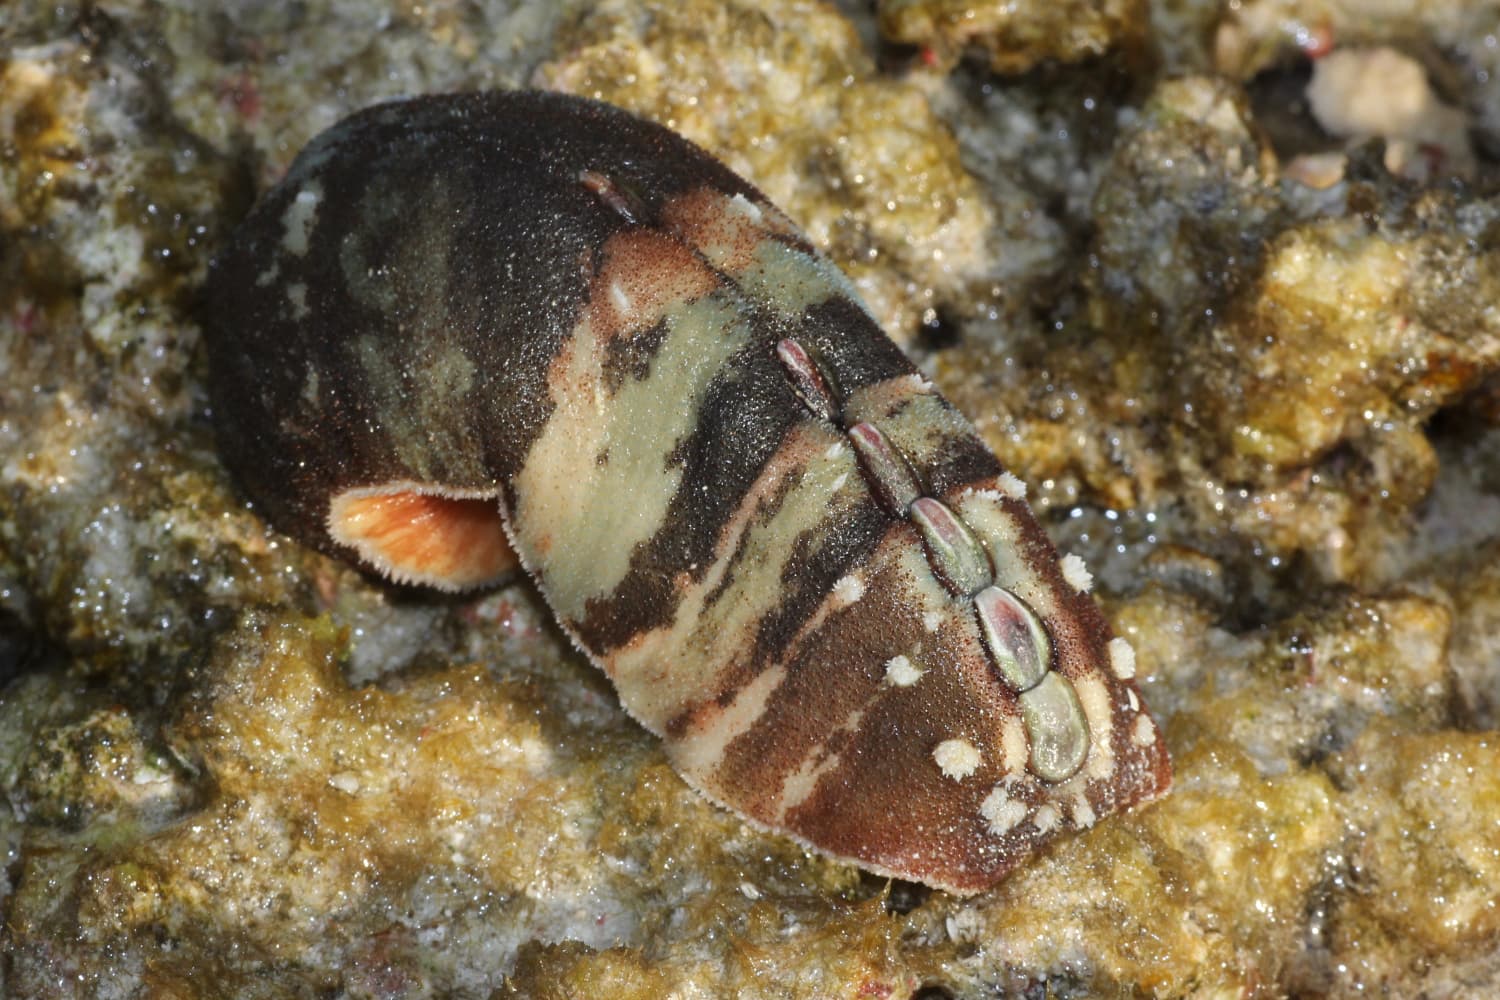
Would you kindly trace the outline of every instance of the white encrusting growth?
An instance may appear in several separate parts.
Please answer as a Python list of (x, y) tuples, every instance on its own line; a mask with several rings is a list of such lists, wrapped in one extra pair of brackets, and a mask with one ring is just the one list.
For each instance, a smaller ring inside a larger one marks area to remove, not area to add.
[(1108, 642), (1107, 649), (1111, 666), (1115, 676), (1121, 680), (1130, 680), (1134, 678), (1136, 673), (1136, 662), (1135, 651), (1128, 641), (1121, 637), (1115, 637)]
[(931, 610), (923, 611), (922, 620), (924, 630), (928, 633), (936, 633), (941, 625), (943, 620), (943, 616), (941, 612)]
[(972, 775), (978, 768), (982, 760), (980, 752), (972, 743), (962, 738), (950, 738), (939, 743), (934, 749), (932, 755), (942, 773), (951, 780), (960, 781)]
[(1097, 817), (1091, 805), (1082, 793), (1075, 797), (1072, 808), (1073, 823), (1080, 828), (1087, 828), (1093, 825)]
[(1083, 559), (1076, 554), (1070, 553), (1061, 558), (1060, 567), (1065, 581), (1076, 590), (1082, 593), (1089, 593), (1092, 587), (1093, 578)]
[(1148, 715), (1143, 714), (1138, 716), (1132, 732), (1132, 740), (1137, 746), (1148, 747), (1154, 743), (1156, 732), (1154, 723)]
[(864, 593), (864, 583), (856, 574), (848, 574), (836, 581), (833, 587), (834, 596), (845, 604), (852, 604), (860, 600)]
[(762, 213), (759, 207), (740, 193), (736, 193), (733, 197), (729, 199), (728, 203), (735, 211), (751, 221), (758, 224), (762, 221)]
[(831, 443), (824, 455), (829, 459), (837, 459), (843, 452), (846, 446), (842, 440)]
[(1032, 823), (1042, 835), (1048, 833), (1057, 827), (1061, 819), (1060, 813), (1054, 805), (1047, 803), (1038, 808), (1032, 817)]
[(885, 677), (887, 682), (898, 687), (909, 687), (917, 683), (925, 672), (915, 665), (904, 655), (896, 655), (886, 662), (885, 669)]
[(1026, 804), (1011, 797), (1003, 783), (993, 789), (980, 805), (980, 814), (987, 822), (991, 833), (997, 836), (1007, 834), (1026, 818), (1028, 811)]
[(1024, 726), (1019, 715), (1008, 715), (1002, 725), (1001, 736), (1001, 746), (1004, 757), (1004, 767), (1015, 776), (1024, 772), (1029, 758), (1029, 746)]
[(997, 479), (997, 484), (1001, 493), (1015, 501), (1024, 501), (1027, 495), (1027, 487), (1024, 481), (1009, 471), (1002, 473)]

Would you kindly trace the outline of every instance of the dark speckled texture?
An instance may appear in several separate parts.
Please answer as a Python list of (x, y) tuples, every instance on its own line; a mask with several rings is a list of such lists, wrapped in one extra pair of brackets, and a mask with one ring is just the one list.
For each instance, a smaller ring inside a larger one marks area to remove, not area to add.
[[(133, 0), (86, 6), (19, 0), (0, 17), (0, 678), (0, 995), (35, 997), (506, 996), (825, 996), (1468, 997), (1500, 994), (1497, 701), (1500, 684), (1500, 437), (1495, 418), (1493, 183), (1500, 70), (1493, 5), (1372, 0), (1194, 0), (1153, 5), (1137, 30), (1161, 62), (1095, 57), (1011, 77), (881, 44), (865, 3), (834, 8), (786, 0), (220, 5), (212, 14)], [(356, 108), (406, 94), (540, 83), (636, 108), (716, 151), (803, 224), (1010, 465), (1032, 485), (1053, 534), (1091, 562), (1109, 621), (1137, 645), (1139, 674), (1175, 753), (1176, 790), (1157, 806), (1044, 852), (992, 893), (967, 902), (865, 878), (748, 828), (692, 793), (520, 588), (459, 600), (391, 592), (270, 530), (232, 487), (206, 419), (205, 357), (191, 305), (211, 254), (307, 140)], [(1355, 151), (1343, 182), (1321, 192), (1283, 180), (1298, 147), (1262, 125), (1296, 115), (1307, 44), (1390, 44), (1417, 56), (1445, 99), (1468, 110), (1480, 160), (1474, 187), (1399, 183), (1382, 171), (1380, 150)], [(1288, 414), (1271, 467), (1249, 462), (1239, 427)], [(1039, 0), (1005, 7), (1034, 26), (1066, 6)]]

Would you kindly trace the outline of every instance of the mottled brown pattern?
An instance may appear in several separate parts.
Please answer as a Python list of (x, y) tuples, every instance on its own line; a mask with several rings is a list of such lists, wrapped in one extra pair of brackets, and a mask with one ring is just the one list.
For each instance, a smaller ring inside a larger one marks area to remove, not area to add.
[(784, 783), (791, 773), (812, 755), (825, 750), (840, 725), (855, 711), (867, 710), (885, 694), (885, 663), (892, 657), (910, 650), (922, 639), (920, 616), (907, 598), (897, 560), (901, 549), (913, 543), (908, 526), (895, 525), (879, 550), (868, 561), (865, 570), (869, 577), (863, 597), (844, 609), (831, 613), (816, 629), (798, 636), (785, 656), (786, 680), (775, 692), (755, 727), (730, 745), (714, 778), (716, 787), (734, 791), (744, 811), (768, 824), (781, 822), (778, 807)]
[(637, 335), (661, 322), (671, 309), (704, 296), (719, 287), (721, 281), (701, 260), (679, 241), (656, 230), (633, 227), (607, 238), (601, 252), (601, 263), (591, 276), (583, 318), (597, 336), (609, 342)]

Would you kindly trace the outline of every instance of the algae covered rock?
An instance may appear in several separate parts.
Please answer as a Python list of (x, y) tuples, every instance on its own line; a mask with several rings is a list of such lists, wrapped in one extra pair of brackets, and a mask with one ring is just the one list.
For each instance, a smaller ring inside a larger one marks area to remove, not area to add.
[(965, 2), (961, 0), (881, 0), (877, 9), (882, 33), (893, 41), (926, 47), (941, 59), (952, 60), (970, 46), (986, 52), (991, 68), (1002, 73), (1021, 73), (1046, 60), (1076, 61), (1101, 55), (1117, 46), (1140, 46), (1145, 36), (1146, 4), (1140, 0), (1081, 0), (1077, 2)]
[[(1486, 996), (1500, 992), (1497, 708), (1500, 704), (1500, 332), (1496, 316), (1496, 13), (1492, 5), (1374, 0), (1008, 4), (840, 4), (491, 3), (250, 5), (213, 12), (137, 1), (79, 6), (21, 0), (0, 21), (0, 639), (0, 994), (31, 997), (812, 996)], [(804, 225), (1049, 513), (1053, 538), (1088, 559), (1110, 623), (1136, 647), (1136, 671), (1176, 760), (1176, 790), (1160, 803), (1057, 843), (992, 892), (967, 900), (863, 875), (740, 822), (691, 793), (523, 584), (453, 598), (385, 585), (277, 535), (243, 501), (217, 459), (204, 383), (199, 291), (211, 254), (307, 139), (348, 112), (396, 94), (530, 84), (601, 96), (668, 123), (723, 156)], [(1330, 51), (1382, 47), (1421, 67), (1430, 95), (1464, 115), (1475, 163), (1462, 178), (1393, 169), (1388, 137), (1327, 134), (1306, 104), (1315, 61)]]

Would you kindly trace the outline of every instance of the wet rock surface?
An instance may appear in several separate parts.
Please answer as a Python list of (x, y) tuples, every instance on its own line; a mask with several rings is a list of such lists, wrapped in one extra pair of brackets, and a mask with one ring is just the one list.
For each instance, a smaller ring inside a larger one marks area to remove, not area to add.
[[(21, 2), (0, 16), (0, 792), (0, 994), (20, 996), (1182, 996), (1481, 996), (1500, 991), (1500, 464), (1495, 13), (1485, 5), (1330, 2), (978, 4), (967, 21), (945, 3), (791, 3), (301, 4), (203, 10), (136, 0), (97, 7)], [(878, 313), (1030, 487), (1060, 544), (1089, 558), (1108, 617), (1135, 646), (1145, 693), (1172, 746), (1178, 778), (1169, 798), (1056, 845), (993, 891), (969, 900), (871, 878), (747, 827), (690, 792), (522, 584), (456, 599), (386, 585), (276, 535), (243, 503), (214, 453), (198, 328), (207, 259), (308, 138), (351, 110), (404, 93), (530, 84), (600, 96), (672, 125), (750, 176), (849, 272)], [(1474, 162), (1456, 175), (1444, 146), (1389, 155), (1402, 136), (1326, 133), (1307, 91), (1321, 56), (1382, 46), (1422, 69), (1424, 93), (1464, 116)]]

